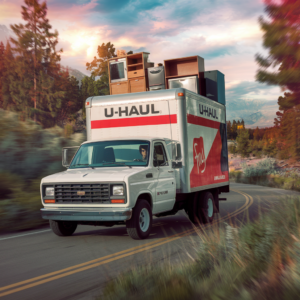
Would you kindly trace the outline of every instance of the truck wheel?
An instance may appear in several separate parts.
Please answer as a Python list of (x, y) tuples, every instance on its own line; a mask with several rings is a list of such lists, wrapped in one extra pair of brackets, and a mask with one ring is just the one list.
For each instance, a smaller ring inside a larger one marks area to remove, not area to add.
[(216, 210), (215, 205), (214, 198), (211, 192), (205, 192), (201, 200), (198, 205), (198, 215), (199, 221), (203, 224), (210, 223), (213, 221), (214, 215), (214, 211)]
[(131, 238), (138, 240), (139, 239), (144, 239), (148, 237), (150, 233), (152, 226), (152, 213), (151, 208), (149, 204), (146, 200), (139, 200), (133, 211), (131, 219), (126, 221), (126, 224), (127, 232)]
[(77, 222), (67, 221), (59, 221), (49, 220), (51, 229), (56, 235), (61, 236), (71, 236), (75, 231), (77, 227)]

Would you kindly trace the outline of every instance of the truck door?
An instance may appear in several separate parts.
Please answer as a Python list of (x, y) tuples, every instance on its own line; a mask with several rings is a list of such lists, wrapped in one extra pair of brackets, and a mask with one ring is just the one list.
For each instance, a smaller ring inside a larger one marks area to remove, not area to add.
[(153, 168), (157, 174), (156, 179), (157, 177), (156, 194), (156, 201), (155, 205), (156, 207), (155, 211), (158, 212), (168, 211), (172, 209), (175, 203), (176, 187), (176, 183), (174, 170), (172, 168), (172, 164), (171, 160), (168, 156), (165, 145), (165, 143), (161, 141), (156, 141), (158, 142), (154, 142), (153, 149)]

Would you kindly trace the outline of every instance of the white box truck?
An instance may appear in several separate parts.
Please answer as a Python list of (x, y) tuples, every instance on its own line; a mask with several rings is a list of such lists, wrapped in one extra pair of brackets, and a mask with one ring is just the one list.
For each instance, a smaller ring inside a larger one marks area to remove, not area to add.
[(61, 236), (72, 235), (78, 224), (109, 226), (120, 224), (126, 224), (128, 234), (135, 239), (147, 238), (151, 229), (153, 215), (157, 217), (177, 214), (179, 210), (184, 209), (192, 222), (208, 223), (213, 221), (214, 213), (218, 212), (219, 204), (219, 194), (229, 192), (228, 154), (227, 147), (225, 106), (219, 103), (185, 89), (180, 88), (149, 92), (89, 97), (86, 102), (87, 141), (81, 145), (72, 159), (68, 163), (68, 148), (63, 148), (63, 166), (68, 167), (66, 171), (45, 177), (41, 182), (42, 217), (49, 220), (53, 232)]

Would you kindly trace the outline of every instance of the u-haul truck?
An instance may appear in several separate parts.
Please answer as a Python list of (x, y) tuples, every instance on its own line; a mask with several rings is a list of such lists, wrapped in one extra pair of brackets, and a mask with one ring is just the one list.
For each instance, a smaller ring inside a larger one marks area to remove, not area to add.
[(41, 199), (44, 207), (41, 211), (42, 217), (49, 220), (53, 232), (61, 236), (72, 235), (78, 224), (109, 226), (117, 224), (126, 224), (128, 234), (135, 239), (147, 238), (151, 229), (153, 216), (175, 215), (179, 210), (184, 209), (193, 223), (207, 223), (213, 221), (214, 213), (218, 212), (220, 199), (218, 194), (229, 192), (228, 154), (227, 147), (225, 106), (188, 90), (180, 88), (167, 90), (129, 94), (90, 97), (86, 101), (87, 140), (79, 148), (69, 164), (68, 157), (69, 148), (63, 148), (63, 166), (68, 167), (66, 171), (43, 178), (41, 184)]

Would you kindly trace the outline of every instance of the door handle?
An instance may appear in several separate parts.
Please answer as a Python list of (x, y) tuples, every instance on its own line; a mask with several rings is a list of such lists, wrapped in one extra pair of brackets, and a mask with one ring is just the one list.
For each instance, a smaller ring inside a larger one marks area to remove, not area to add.
[(171, 173), (175, 172), (172, 170), (167, 171), (170, 173)]
[(146, 178), (153, 178), (153, 174), (152, 173), (148, 173), (147, 175), (146, 173)]

